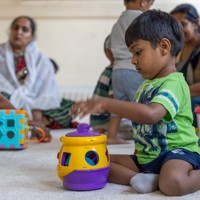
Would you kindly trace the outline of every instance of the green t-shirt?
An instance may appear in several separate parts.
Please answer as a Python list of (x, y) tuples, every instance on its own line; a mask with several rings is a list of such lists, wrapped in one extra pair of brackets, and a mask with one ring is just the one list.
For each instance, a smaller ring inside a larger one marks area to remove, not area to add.
[(194, 127), (192, 125), (193, 120), (191, 108), (191, 104), (190, 93), (189, 88), (182, 74), (182, 73), (175, 72), (170, 74), (167, 76), (162, 78), (158, 78), (151, 80), (145, 80), (138, 90), (135, 96), (135, 102), (142, 103), (148, 105), (151, 103), (158, 103), (165, 107), (166, 110), (168, 111), (166, 115), (162, 120), (155, 124), (151, 125), (144, 124), (140, 124), (133, 122), (133, 136), (135, 141), (136, 155), (140, 164), (148, 163), (156, 158), (165, 151), (174, 149), (179, 148), (183, 148), (188, 150), (194, 152), (200, 153), (200, 148), (198, 148), (198, 138), (196, 135)]

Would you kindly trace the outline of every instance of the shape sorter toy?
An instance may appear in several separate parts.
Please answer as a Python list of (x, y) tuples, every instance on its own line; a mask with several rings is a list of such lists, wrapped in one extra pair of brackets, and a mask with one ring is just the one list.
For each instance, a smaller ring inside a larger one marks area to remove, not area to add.
[(63, 144), (61, 149), (58, 155), (59, 162), (57, 168), (58, 175), (63, 181), (63, 185), (65, 189), (72, 190), (91, 190), (103, 188), (106, 184), (108, 175), (110, 168), (110, 159), (109, 154), (107, 148), (105, 144), (107, 137), (103, 134), (89, 130), (90, 125), (82, 123), (84, 124), (79, 124), (76, 132), (72, 132), (67, 134), (60, 139)]
[(27, 143), (28, 119), (28, 114), (23, 110), (0, 110), (0, 149), (23, 149), (27, 147)]

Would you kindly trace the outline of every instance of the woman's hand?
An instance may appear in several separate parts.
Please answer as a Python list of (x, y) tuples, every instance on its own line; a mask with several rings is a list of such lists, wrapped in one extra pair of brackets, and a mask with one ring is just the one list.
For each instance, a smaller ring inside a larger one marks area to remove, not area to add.
[(0, 93), (0, 109), (16, 109), (10, 102), (9, 100), (2, 95)]
[[(45, 137), (43, 141), (41, 142), (50, 142), (52, 138), (52, 137), (48, 128), (41, 122), (36, 121), (32, 120), (29, 120), (28, 123), (29, 126), (34, 126), (38, 127), (44, 131)], [(34, 140), (40, 140), (38, 139), (42, 138), (41, 132), (37, 130), (32, 130), (31, 139)]]
[(191, 97), (198, 96), (200, 96), (200, 82), (196, 83), (195, 83), (191, 85), (190, 84), (190, 89)]

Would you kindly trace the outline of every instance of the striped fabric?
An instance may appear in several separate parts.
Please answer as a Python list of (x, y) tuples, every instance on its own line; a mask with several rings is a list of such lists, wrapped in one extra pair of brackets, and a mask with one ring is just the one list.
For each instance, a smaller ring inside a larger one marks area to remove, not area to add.
[(61, 103), (59, 108), (55, 109), (47, 110), (48, 111), (43, 111), (44, 116), (46, 116), (50, 121), (58, 123), (61, 127), (61, 128), (65, 128), (69, 127), (70, 124), (72, 120), (72, 118), (69, 112), (71, 107), (75, 102), (71, 100), (67, 99), (62, 99)]
[[(93, 94), (93, 97), (113, 97), (112, 82), (111, 83), (112, 71), (112, 66), (109, 66), (105, 68), (105, 69), (101, 74), (98, 81)], [(109, 122), (110, 118), (110, 113), (95, 113), (97, 114), (92, 114), (90, 117), (90, 125), (92, 126), (105, 124), (105, 123)]]
[[(75, 102), (71, 100), (67, 99), (62, 99), (61, 103), (59, 108), (55, 109), (47, 110), (48, 111), (43, 111), (43, 115), (51, 122), (52, 122), (52, 126), (53, 124), (57, 124), (57, 127), (61, 128), (65, 128), (69, 127), (72, 120), (72, 118), (70, 114), (69, 115), (69, 111), (71, 107)], [(8, 93), (2, 92), (1, 94), (8, 99), (10, 98), (10, 95)], [(48, 126), (51, 127), (51, 124)]]

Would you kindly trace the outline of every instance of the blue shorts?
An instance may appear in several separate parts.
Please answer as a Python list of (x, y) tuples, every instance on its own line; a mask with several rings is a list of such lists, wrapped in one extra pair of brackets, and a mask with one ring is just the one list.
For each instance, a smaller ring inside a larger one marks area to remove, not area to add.
[(166, 162), (173, 159), (183, 160), (191, 164), (192, 165), (194, 170), (200, 169), (200, 155), (197, 153), (192, 152), (184, 149), (173, 149), (175, 150), (167, 151), (163, 152), (161, 155), (151, 162), (146, 164), (139, 164), (136, 156), (134, 155), (130, 155), (130, 156), (140, 171), (140, 172), (149, 173), (159, 174), (162, 166)]
[(127, 69), (114, 69), (112, 73), (112, 84), (114, 96), (114, 98), (120, 100), (129, 101), (133, 102), (135, 94), (137, 91), (139, 87), (144, 80), (140, 74), (135, 70)]

